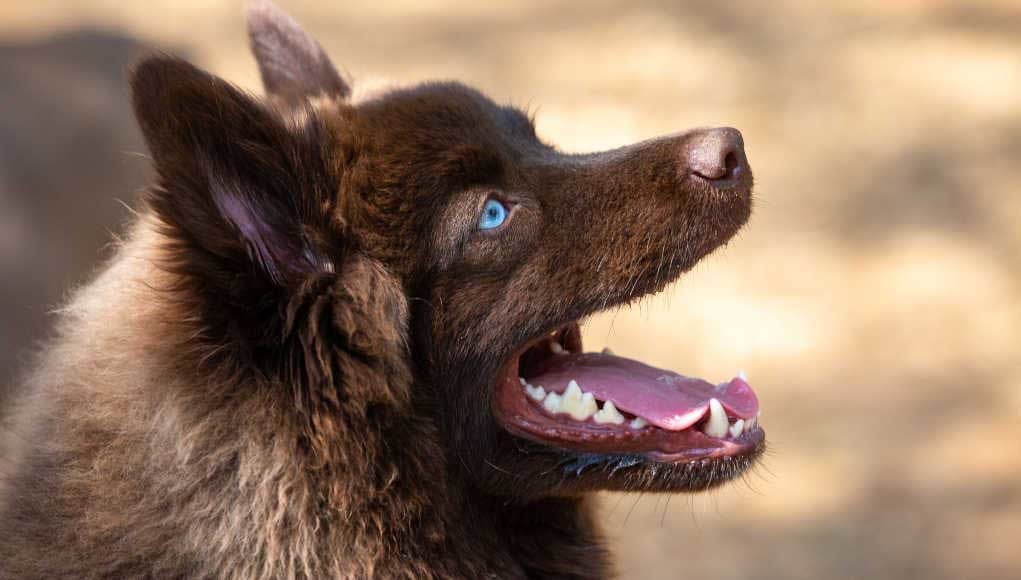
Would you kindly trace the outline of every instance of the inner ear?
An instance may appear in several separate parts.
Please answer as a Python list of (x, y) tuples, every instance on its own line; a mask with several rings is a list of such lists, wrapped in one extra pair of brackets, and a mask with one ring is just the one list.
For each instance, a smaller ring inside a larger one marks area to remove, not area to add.
[(337, 71), (319, 43), (310, 35), (291, 17), (269, 0), (250, 0), (247, 6), (246, 15), (251, 47), (258, 64), (264, 87), (268, 95), (290, 107), (296, 107), (314, 97), (324, 97), (340, 100), (346, 99), (350, 93), (349, 86)]

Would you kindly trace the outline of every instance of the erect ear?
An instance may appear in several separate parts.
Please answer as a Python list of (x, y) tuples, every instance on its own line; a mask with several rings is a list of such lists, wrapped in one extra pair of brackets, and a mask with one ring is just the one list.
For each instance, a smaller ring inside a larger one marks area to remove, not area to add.
[(183, 61), (168, 57), (156, 57), (143, 61), (134, 71), (131, 80), (134, 109), (155, 163), (159, 181), (146, 200), (167, 228), (174, 246), (174, 261), (200, 280), (202, 286), (243, 304), (239, 288), (260, 289), (285, 288), (315, 272), (331, 270), (328, 249), (336, 244), (325, 234), (336, 181), (323, 154), (327, 132), (310, 115), (300, 128), (288, 128), (280, 117), (231, 85)]
[[(338, 175), (329, 152), (330, 134), (312, 110), (306, 110), (300, 126), (287, 126), (280, 115), (223, 81), (175, 58), (155, 57), (140, 63), (131, 77), (134, 109), (155, 163), (158, 181), (146, 198), (167, 241), (159, 258), (162, 267), (182, 277), (167, 289), (183, 299), (187, 319), (196, 319), (202, 328), (191, 338), (205, 347), (203, 358), (234, 356), (233, 361), (287, 378), (297, 410), (306, 416), (308, 436), (320, 457), (330, 457), (330, 446), (365, 434), (380, 417), (369, 409), (383, 402), (391, 411), (405, 413), (410, 406), (410, 372), (406, 355), (407, 304), (401, 283), (377, 261), (351, 249), (335, 216)], [(352, 416), (364, 425), (338, 436)], [(335, 420), (343, 404), (347, 423)]]
[(297, 22), (269, 0), (249, 0), (246, 11), (248, 30), (252, 50), (256, 58), (265, 89), (270, 96), (289, 106), (297, 106), (312, 97), (323, 96), (341, 100), (349, 95), (350, 89), (317, 41), (301, 28)]

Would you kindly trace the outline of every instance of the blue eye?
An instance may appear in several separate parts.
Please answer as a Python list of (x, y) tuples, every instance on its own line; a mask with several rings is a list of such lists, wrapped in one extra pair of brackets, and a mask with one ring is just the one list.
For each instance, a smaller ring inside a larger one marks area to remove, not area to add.
[(508, 215), (508, 211), (504, 204), (495, 199), (488, 199), (485, 204), (478, 222), (478, 227), (483, 230), (495, 229), (504, 223)]

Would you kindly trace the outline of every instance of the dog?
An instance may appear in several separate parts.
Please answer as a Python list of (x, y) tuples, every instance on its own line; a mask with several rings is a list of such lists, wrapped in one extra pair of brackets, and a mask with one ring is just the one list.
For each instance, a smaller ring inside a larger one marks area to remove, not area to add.
[(59, 336), (45, 351), (18, 406), (7, 411), (6, 481), (0, 518), (0, 577), (18, 578), (604, 578), (613, 568), (594, 519), (590, 493), (597, 490), (695, 493), (721, 484), (749, 470), (766, 447), (756, 396), (742, 376), (717, 385), (606, 352), (583, 352), (579, 320), (659, 291), (735, 235), (751, 216), (752, 178), (740, 132), (729, 128), (692, 130), (592, 155), (565, 154), (537, 137), (530, 117), (457, 82), (429, 83), (386, 91), (359, 102), (320, 46), (278, 7), (261, 0), (247, 6), (250, 38), (267, 96), (257, 99), (214, 76), (171, 56), (152, 56), (135, 66), (130, 78), (133, 106), (157, 172), (132, 228), (110, 263), (62, 309)]

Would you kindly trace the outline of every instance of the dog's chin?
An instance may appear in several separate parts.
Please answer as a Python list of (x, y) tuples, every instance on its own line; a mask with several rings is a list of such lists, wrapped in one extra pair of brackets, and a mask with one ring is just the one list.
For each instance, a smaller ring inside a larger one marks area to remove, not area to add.
[(766, 447), (757, 397), (742, 375), (718, 384), (660, 369), (605, 351), (598, 353), (583, 353), (579, 323), (571, 322), (521, 344), (503, 364), (494, 384), (493, 412), (498, 424), (518, 441), (517, 452), (549, 457), (552, 467), (542, 473), (556, 476), (561, 491), (607, 490), (694, 491), (707, 489), (735, 478), (751, 467)]

